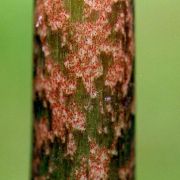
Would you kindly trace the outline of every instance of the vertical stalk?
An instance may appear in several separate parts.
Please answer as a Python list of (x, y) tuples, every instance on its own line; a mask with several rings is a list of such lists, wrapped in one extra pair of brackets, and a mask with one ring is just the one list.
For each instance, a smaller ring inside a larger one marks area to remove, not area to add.
[(134, 40), (133, 17), (133, 4), (132, 0), (97, 0), (93, 1), (85, 0), (36, 0), (35, 7), (34, 70), (34, 127), (33, 136), (32, 179), (85, 180), (104, 180), (109, 179), (114, 180), (119, 179), (123, 180), (134, 179), (134, 113), (133, 109), (134, 89), (134, 80), (133, 75), (134, 69)]

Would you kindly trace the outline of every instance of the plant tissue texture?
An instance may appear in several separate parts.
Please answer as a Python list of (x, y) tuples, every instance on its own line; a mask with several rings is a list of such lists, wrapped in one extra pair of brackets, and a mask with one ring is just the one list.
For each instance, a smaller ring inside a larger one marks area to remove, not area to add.
[(135, 167), (134, 160), (134, 80), (133, 76), (134, 68), (134, 31), (133, 4), (132, 0), (36, 0), (34, 11), (34, 51), (33, 74), (33, 132), (32, 167), (32, 179), (41, 180), (133, 180)]

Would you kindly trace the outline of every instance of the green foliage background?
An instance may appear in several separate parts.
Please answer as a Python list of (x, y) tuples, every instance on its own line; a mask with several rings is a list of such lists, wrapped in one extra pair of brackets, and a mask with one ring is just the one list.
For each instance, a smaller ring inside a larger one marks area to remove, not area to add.
[[(151, 1), (136, 0), (135, 4), (136, 24), (136, 95), (137, 107), (136, 118), (137, 122), (136, 126), (137, 138), (137, 180), (180, 180), (180, 0), (149, 0)], [(31, 141), (31, 119), (32, 117), (31, 108), (32, 92), (31, 94), (32, 58), (32, 32), (33, 4), (32, 0), (2, 0), (0, 3), (0, 179), (5, 180), (24, 180), (29, 179), (30, 169)]]

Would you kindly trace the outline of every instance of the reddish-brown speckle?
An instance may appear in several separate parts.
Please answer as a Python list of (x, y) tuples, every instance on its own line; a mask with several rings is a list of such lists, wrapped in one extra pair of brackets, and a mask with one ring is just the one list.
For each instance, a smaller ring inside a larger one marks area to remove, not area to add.
[(35, 127), (36, 143), (36, 147), (38, 150), (44, 145), (46, 145), (49, 138), (49, 133), (47, 125), (47, 119), (45, 118), (43, 118), (39, 120), (40, 121), (35, 123)]
[(99, 146), (95, 141), (90, 139), (90, 155), (88, 163), (89, 163), (89, 179), (92, 180), (104, 180), (108, 179), (109, 166), (110, 158), (109, 153), (107, 148), (103, 147), (99, 147)]
[(44, 4), (45, 8), (45, 11), (48, 19), (48, 23), (52, 30), (53, 31), (62, 30), (64, 31), (67, 26), (68, 22), (70, 16), (69, 15), (66, 11), (64, 7), (63, 0), (45, 0)]
[(69, 133), (68, 135), (67, 146), (67, 150), (66, 155), (68, 155), (72, 157), (73, 157), (73, 156), (75, 153), (77, 149), (74, 137), (72, 133)]
[(87, 163), (87, 158), (83, 157), (81, 159), (80, 168), (76, 169), (75, 172), (75, 179), (78, 180), (88, 180), (87, 169), (88, 168)]
[(78, 105), (74, 102), (70, 103), (70, 105), (65, 106), (68, 95), (74, 94), (76, 90), (76, 80), (75, 80), (65, 77), (61, 71), (60, 66), (52, 60), (47, 58), (46, 63), (46, 70), (48, 74), (47, 75), (43, 75), (42, 71), (38, 70), (38, 75), (35, 82), (35, 88), (38, 93), (42, 94), (43, 91), (45, 94), (46, 99), (50, 104), (50, 106), (52, 110), (52, 130), (54, 135), (58, 137), (64, 142), (65, 142), (65, 133), (66, 129), (70, 129), (72, 128), (77, 130), (84, 131), (85, 129), (85, 123), (86, 119), (84, 114), (81, 110), (80, 112)]

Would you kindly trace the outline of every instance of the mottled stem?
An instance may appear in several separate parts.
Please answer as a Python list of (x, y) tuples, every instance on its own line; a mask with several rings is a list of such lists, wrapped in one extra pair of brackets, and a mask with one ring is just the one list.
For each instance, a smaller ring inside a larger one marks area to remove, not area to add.
[(41, 180), (49, 179), (66, 180), (104, 180), (108, 179), (113, 180), (134, 180), (134, 128), (135, 124), (134, 117), (134, 51), (133, 2), (130, 0), (36, 0), (35, 7), (34, 65), (34, 127), (33, 136), (32, 179)]

